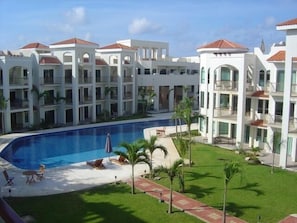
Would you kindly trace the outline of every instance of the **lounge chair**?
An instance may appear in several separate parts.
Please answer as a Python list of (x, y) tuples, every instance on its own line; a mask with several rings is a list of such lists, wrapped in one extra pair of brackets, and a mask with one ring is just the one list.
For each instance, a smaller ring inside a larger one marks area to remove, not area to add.
[(36, 174), (38, 180), (42, 180), (44, 177), (45, 169), (45, 165), (41, 164), (39, 170)]
[(3, 174), (6, 180), (6, 182), (5, 186), (11, 185), (10, 186), (14, 184), (13, 182), (14, 178), (15, 177), (9, 177), (9, 176), (6, 170), (5, 171), (4, 169)]
[(103, 159), (98, 159), (94, 161), (89, 161), (85, 162), (88, 164), (86, 165), (89, 165), (94, 168), (99, 169), (104, 169), (105, 167), (103, 164)]
[(129, 164), (129, 163), (126, 159), (126, 158), (120, 155), (118, 159), (110, 159), (110, 161), (116, 164), (122, 165)]

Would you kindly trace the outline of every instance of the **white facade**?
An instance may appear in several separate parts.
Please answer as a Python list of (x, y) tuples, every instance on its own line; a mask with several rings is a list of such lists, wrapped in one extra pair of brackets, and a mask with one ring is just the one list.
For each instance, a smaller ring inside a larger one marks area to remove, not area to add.
[[(296, 123), (297, 113), (296, 99), (297, 93), (297, 62), (297, 37), (296, 20), (292, 20), (288, 25), (284, 25), (277, 26), (278, 30), (286, 30), (286, 43), (274, 44), (271, 48), (270, 52), (266, 54), (260, 48), (256, 48), (253, 53), (249, 53), (246, 48), (232, 42), (225, 40), (219, 40), (201, 47), (197, 51), (200, 55), (200, 113), (205, 117), (200, 122), (200, 130), (203, 136), (206, 137), (208, 143), (217, 143), (221, 142), (234, 144), (238, 147), (259, 147), (268, 152), (275, 152), (280, 153), (280, 166), (285, 168), (287, 164), (287, 157), (296, 162), (297, 158), (296, 151), (297, 127)], [(277, 135), (282, 135), (278, 140)]]
[[(180, 98), (184, 93), (180, 89), (183, 85), (192, 87), (186, 93), (192, 96), (198, 93), (198, 79), (199, 64), (197, 60), (192, 62), (188, 59), (169, 58), (168, 53), (169, 48), (168, 43), (164, 42), (133, 40), (120, 41), (114, 44), (99, 48), (98, 44), (75, 38), (45, 46), (39, 43), (31, 43), (14, 52), (1, 52), (0, 69), (1, 84), (0, 89), (7, 106), (3, 110), (3, 122), (1, 119), (1, 127), (4, 133), (42, 126), (47, 127), (65, 125), (75, 125), (100, 121), (108, 116), (118, 116), (129, 115), (139, 112), (138, 102), (140, 98), (138, 90), (140, 82), (144, 87), (155, 91), (156, 95), (152, 99), (154, 103), (153, 111), (174, 111), (173, 101), (177, 94)], [(151, 75), (147, 75), (148, 68)], [(173, 93), (168, 96), (169, 91)]]

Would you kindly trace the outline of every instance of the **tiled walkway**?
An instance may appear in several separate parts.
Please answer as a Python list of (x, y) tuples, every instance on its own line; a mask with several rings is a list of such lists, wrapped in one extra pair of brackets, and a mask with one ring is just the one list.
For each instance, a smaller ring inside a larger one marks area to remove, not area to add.
[[(208, 223), (222, 223), (223, 212), (214, 208), (208, 206), (196, 200), (190, 198), (180, 193), (174, 191), (173, 194), (173, 203), (172, 203), (174, 207), (200, 219), (201, 220)], [(144, 192), (149, 195), (158, 199), (164, 200), (164, 202), (168, 203), (170, 190), (167, 188), (150, 180), (140, 177), (135, 180), (135, 187), (139, 190)], [(246, 223), (246, 221), (240, 219), (232, 216), (227, 216), (226, 221), (228, 223)]]

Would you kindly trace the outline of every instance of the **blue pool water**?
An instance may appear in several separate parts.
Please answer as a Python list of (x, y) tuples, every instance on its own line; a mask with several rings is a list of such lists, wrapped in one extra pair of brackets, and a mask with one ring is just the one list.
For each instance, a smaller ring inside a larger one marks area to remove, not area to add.
[(75, 130), (65, 131), (54, 133), (49, 133), (23, 137), (13, 140), (0, 154), (0, 156), (17, 167), (23, 169), (37, 169), (41, 163), (46, 165), (47, 168), (51, 168), (68, 165), (75, 163), (111, 156), (115, 154), (107, 154), (104, 149), (107, 132), (111, 134), (113, 151), (124, 149), (119, 147), (119, 144), (123, 142), (128, 142), (130, 143), (140, 138), (143, 138), (143, 129), (151, 127), (174, 125), (174, 120), (159, 120), (157, 121), (152, 121), (131, 123), (119, 124), (112, 124), (108, 126), (101, 127), (87, 128)]

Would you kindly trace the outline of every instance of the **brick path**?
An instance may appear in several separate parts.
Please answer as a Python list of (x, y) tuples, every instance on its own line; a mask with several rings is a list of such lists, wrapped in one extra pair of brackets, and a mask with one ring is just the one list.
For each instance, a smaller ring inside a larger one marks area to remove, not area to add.
[[(210, 223), (222, 223), (223, 212), (214, 208), (208, 206), (198, 201), (188, 197), (180, 193), (173, 191), (173, 201), (172, 203), (174, 207), (183, 211), (186, 213), (196, 217), (205, 222)], [(144, 192), (149, 195), (158, 199), (162, 199), (164, 202), (168, 203), (170, 190), (167, 188), (150, 180), (141, 177), (135, 179), (135, 187), (139, 190)], [(247, 223), (247, 222), (238, 218), (231, 216), (227, 216), (226, 221), (228, 223)]]

